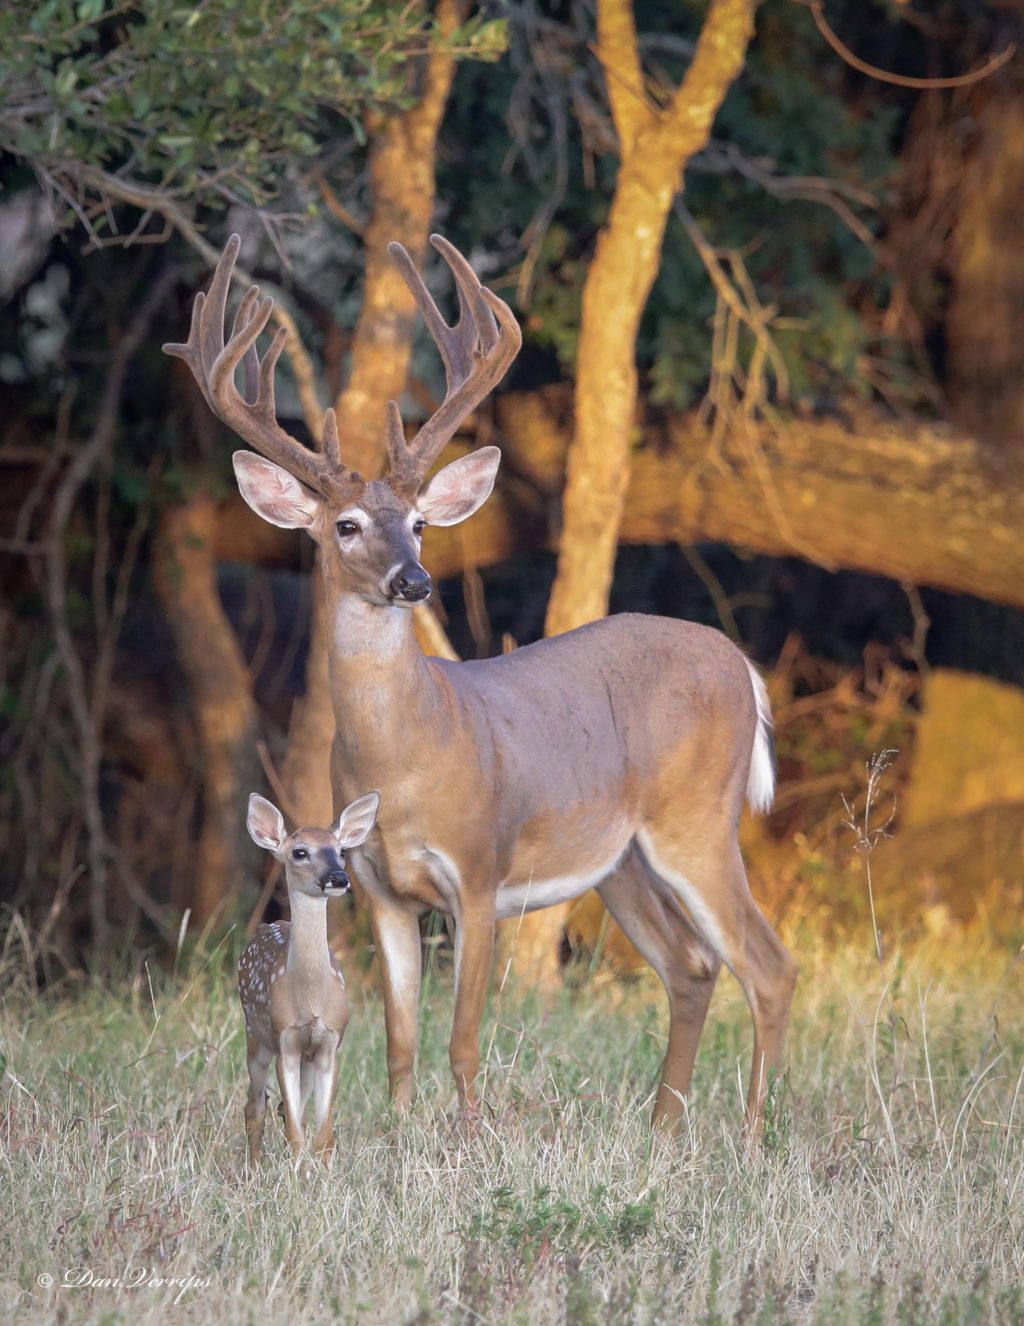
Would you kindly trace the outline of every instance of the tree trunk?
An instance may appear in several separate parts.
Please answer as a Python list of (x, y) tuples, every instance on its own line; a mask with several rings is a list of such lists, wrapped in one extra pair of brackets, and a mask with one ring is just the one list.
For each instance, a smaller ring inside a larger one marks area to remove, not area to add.
[(287, 748), (281, 770), (281, 780), (288, 797), (287, 813), (294, 819), (296, 825), (323, 827), (332, 822), (334, 807), (329, 771), (329, 762), (335, 727), (328, 672), (328, 648), (318, 552), (316, 565), (312, 573), (308, 654), (305, 673), (306, 689), (302, 698), (294, 701)]
[[(558, 565), (546, 620), (546, 635), (561, 633), (606, 614), (629, 469), (637, 401), (635, 350), (639, 323), (657, 272), (668, 215), (690, 158), (706, 146), (718, 108), (743, 65), (753, 29), (754, 0), (711, 0), (690, 68), (669, 105), (661, 111), (646, 99), (631, 0), (598, 0), (599, 57), (606, 70), (608, 93), (619, 141), (621, 160), (609, 217), (588, 270), (583, 292), (575, 399), (575, 432), (569, 454)], [(517, 933), (513, 964), (515, 971), (551, 982), (558, 971), (558, 950), (568, 910), (568, 904), (525, 917)]]
[(629, 466), (637, 402), (635, 346), (639, 322), (657, 272), (667, 218), (690, 158), (706, 145), (721, 102), (742, 67), (753, 28), (753, 0), (712, 0), (690, 68), (670, 106), (660, 113), (641, 100), (643, 84), (630, 0), (599, 0), (598, 15), (600, 55), (608, 73), (608, 89), (619, 138), (621, 162), (607, 225), (601, 234), (584, 285), (575, 395), (575, 431), (569, 456), (558, 567), (545, 625), (548, 636), (560, 633), (606, 614)]
[(258, 853), (249, 840), (245, 825), (245, 801), (249, 792), (264, 783), (255, 753), (257, 718), (248, 671), (236, 637), (224, 613), (216, 585), (215, 537), (218, 514), (214, 499), (200, 494), (183, 506), (163, 511), (154, 551), (155, 587), (173, 634), (178, 661), (187, 680), (199, 737), (199, 764), (203, 779), (203, 811), (192, 903), (192, 922), (201, 927), (217, 916), (222, 921), (238, 893), (245, 867), (256, 864)]
[[(365, 232), (365, 272), (363, 304), (354, 335), (350, 379), (336, 403), (343, 457), (347, 465), (368, 477), (376, 477), (381, 471), (386, 404), (402, 396), (407, 380), (416, 315), (415, 301), (386, 251), (387, 243), (401, 241), (418, 263), (423, 257), (434, 207), (436, 143), (456, 64), (448, 50), (434, 49), (424, 64), (420, 99), (407, 111), (383, 118), (372, 129), (369, 166), (372, 211)], [(307, 823), (320, 824), (323, 807), (332, 807), (329, 762), (334, 726), (317, 570), (313, 602), (306, 694), (297, 706), (282, 776), (293, 812)], [(464, 14), (463, 0), (441, 0), (437, 13), (438, 26), (446, 36), (456, 29)]]
[[(387, 117), (371, 127), (369, 171), (372, 210), (364, 232), (365, 270), (363, 303), (354, 336), (350, 379), (336, 403), (345, 462), (365, 476), (376, 477), (381, 469), (386, 404), (391, 399), (399, 400), (405, 390), (417, 317), (416, 303), (398, 268), (387, 252), (387, 245), (396, 240), (406, 246), (417, 265), (423, 261), (436, 195), (435, 173), (437, 140), (454, 73), (454, 59), (448, 51), (436, 50), (429, 57), (419, 101), (408, 111)], [(466, 7), (460, 0), (442, 0), (437, 16), (441, 32), (448, 36), (458, 26)]]
[(1018, 77), (1006, 73), (975, 94), (972, 120), (979, 142), (964, 165), (960, 193), (961, 205), (952, 240), (952, 294), (948, 316), (950, 392), (957, 418), (969, 429), (985, 435), (1004, 446), (1013, 446), (1024, 427), (1024, 268), (1021, 263), (1019, 202), (1024, 185), (1024, 102)]

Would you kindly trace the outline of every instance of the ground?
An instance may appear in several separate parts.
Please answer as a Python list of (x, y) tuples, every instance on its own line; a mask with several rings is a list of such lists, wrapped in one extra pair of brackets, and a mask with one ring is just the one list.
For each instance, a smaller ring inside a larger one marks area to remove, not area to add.
[(665, 1032), (665, 1006), (656, 983), (589, 975), (551, 1004), (504, 989), (494, 995), (484, 1028), (487, 1112), (475, 1136), (456, 1126), (445, 1044), (452, 1003), (448, 973), (435, 968), (425, 989), (418, 1101), (412, 1118), (398, 1124), (385, 1108), (384, 1042), (380, 999), (350, 973), (355, 1009), (344, 1046), (335, 1116), (340, 1141), (332, 1165), (308, 1178), (292, 1173), (280, 1123), (272, 1114), (261, 1172), (248, 1177), (243, 1163), (244, 1032), (225, 948), (103, 989), (75, 979), (42, 997), (34, 993), (8, 942), (0, 1042), (7, 1067), (0, 1103), (0, 1150), (5, 1218), (0, 1224), (0, 1311), (7, 1322), (133, 1323), (193, 1322), (544, 1323), (1024, 1322), (1024, 963), (976, 931), (948, 930), (878, 961), (870, 933), (825, 946), (806, 917), (786, 935), (802, 962), (787, 1080), (774, 1091), (763, 1149), (748, 1158), (738, 1136), (751, 1028), (735, 982), (723, 976), (701, 1049), (685, 1135), (678, 1145), (654, 1145), (646, 1125)]

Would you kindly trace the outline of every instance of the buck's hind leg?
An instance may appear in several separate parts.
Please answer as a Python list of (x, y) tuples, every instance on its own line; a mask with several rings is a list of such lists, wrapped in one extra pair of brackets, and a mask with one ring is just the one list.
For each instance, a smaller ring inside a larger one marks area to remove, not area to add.
[(480, 1065), (480, 1034), (491, 971), (494, 945), (495, 919), (493, 900), (471, 905), (465, 899), (456, 920), (455, 941), (455, 1007), (449, 1049), (450, 1066), (456, 1085), (460, 1110), (467, 1119), (473, 1119), (478, 1109), (477, 1082)]
[(796, 962), (766, 920), (751, 895), (736, 836), (734, 819), (717, 826), (702, 825), (688, 837), (683, 825), (647, 827), (637, 837), (650, 866), (683, 903), (699, 933), (739, 980), (751, 1011), (754, 1029), (753, 1061), (746, 1106), (747, 1133), (753, 1141), (761, 1135), (765, 1099), (772, 1075), (781, 1069), (786, 1028), (798, 971)]
[(671, 893), (651, 871), (635, 847), (616, 871), (597, 888), (608, 911), (661, 979), (668, 997), (670, 1017), (668, 1042), (651, 1125), (677, 1131), (684, 1107), (684, 1099), (689, 1090), (698, 1046), (721, 964), (717, 955), (695, 930)]
[(266, 1088), (274, 1055), (247, 1035), (247, 1064), (250, 1086), (244, 1110), (245, 1127), (250, 1165), (259, 1164), (268, 1101)]

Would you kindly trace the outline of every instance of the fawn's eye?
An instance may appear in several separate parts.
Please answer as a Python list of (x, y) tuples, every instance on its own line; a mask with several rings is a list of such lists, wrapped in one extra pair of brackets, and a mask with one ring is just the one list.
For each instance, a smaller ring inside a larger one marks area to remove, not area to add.
[(427, 522), (422, 519), (417, 519), (413, 525), (413, 532), (416, 536), (420, 536), (426, 526)]
[(303, 848), (295, 848), (292, 853), (293, 860), (298, 861), (304, 861), (309, 859), (309, 853), (307, 849)]
[(349, 537), (358, 533), (360, 528), (354, 521), (348, 520), (339, 520), (335, 526), (340, 537)]

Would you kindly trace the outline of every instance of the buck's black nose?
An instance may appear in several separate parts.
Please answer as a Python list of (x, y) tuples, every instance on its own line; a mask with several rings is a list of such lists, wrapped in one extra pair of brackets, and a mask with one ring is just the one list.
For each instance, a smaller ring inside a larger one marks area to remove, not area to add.
[(431, 591), (431, 579), (428, 573), (419, 565), (406, 567), (393, 577), (389, 585), (390, 592), (393, 597), (412, 602), (420, 601), (428, 596)]
[(321, 883), (321, 888), (344, 889), (350, 888), (350, 880), (346, 872), (342, 871), (332, 871)]

